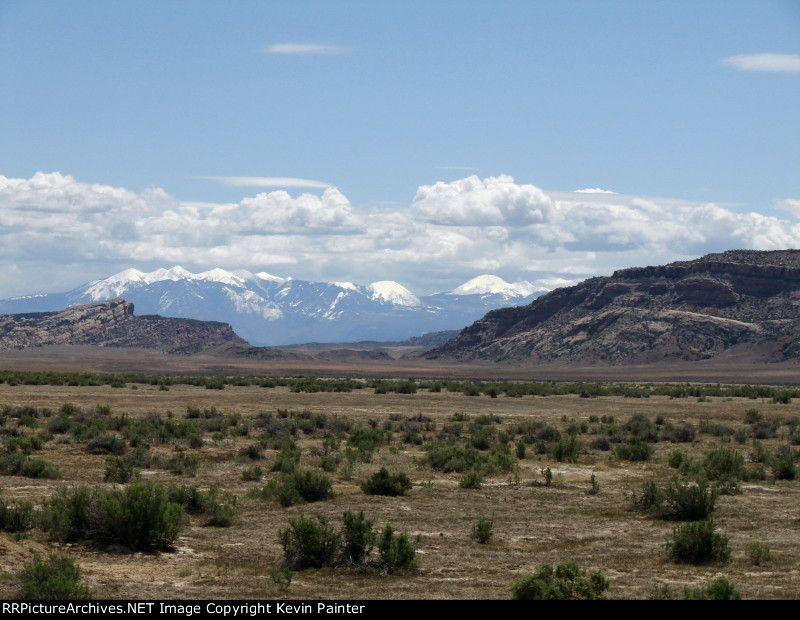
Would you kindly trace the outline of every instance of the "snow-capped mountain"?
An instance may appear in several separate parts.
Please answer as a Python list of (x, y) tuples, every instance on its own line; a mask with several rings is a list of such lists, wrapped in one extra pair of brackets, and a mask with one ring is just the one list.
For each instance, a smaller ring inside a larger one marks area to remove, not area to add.
[(179, 266), (145, 273), (136, 269), (127, 269), (104, 279), (95, 280), (66, 293), (24, 296), (0, 301), (0, 314), (54, 311), (74, 305), (122, 297), (134, 303), (137, 315), (157, 314), (173, 317), (229, 322), (240, 336), (255, 345), (276, 345), (309, 342), (341, 342), (365, 340), (399, 340), (433, 331), (459, 329), (481, 317), (490, 310), (506, 306), (527, 304), (547, 289), (537, 290), (528, 282), (510, 283), (491, 275), (478, 276), (449, 292), (420, 297), (395, 281), (379, 281), (362, 287), (350, 282), (313, 282), (275, 276), (265, 272), (253, 273), (245, 270), (227, 271), (219, 268), (195, 274)]
[(508, 299), (532, 296), (536, 291), (535, 286), (528, 282), (520, 282), (511, 284), (496, 276), (492, 275), (482, 275), (472, 279), (453, 290), (450, 294), (457, 295), (502, 295)]

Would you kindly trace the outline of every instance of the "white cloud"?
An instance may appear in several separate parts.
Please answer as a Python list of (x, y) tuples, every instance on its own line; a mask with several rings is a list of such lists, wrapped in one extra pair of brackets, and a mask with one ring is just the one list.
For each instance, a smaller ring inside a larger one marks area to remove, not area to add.
[(796, 218), (800, 219), (800, 200), (794, 199), (783, 199), (776, 201), (774, 207), (780, 210), (786, 211), (792, 214)]
[(233, 176), (208, 176), (200, 178), (204, 178), (217, 181), (225, 185), (241, 187), (281, 187), (304, 188), (326, 188), (335, 187), (334, 185), (320, 181), (290, 177), (255, 177)]
[(527, 225), (543, 221), (552, 215), (553, 202), (542, 190), (532, 185), (517, 185), (511, 176), (504, 175), (482, 179), (474, 175), (469, 177), (449, 183), (439, 182), (433, 185), (419, 187), (412, 208), (415, 215), (424, 220), (443, 225), (468, 225), (472, 226), (503, 225)]
[(339, 46), (321, 44), (305, 43), (277, 43), (265, 46), (264, 51), (271, 54), (298, 55), (335, 55), (343, 53), (348, 50), (346, 48)]
[(756, 53), (758, 54), (745, 54), (732, 56), (722, 59), (723, 63), (739, 70), (749, 71), (770, 72), (800, 72), (800, 54)]
[(612, 191), (599, 188), (588, 188), (586, 189), (575, 190), (575, 193), (604, 194), (616, 194), (617, 192)]
[(659, 264), (732, 248), (769, 249), (800, 247), (800, 201), (786, 198), (774, 205), (794, 214), (786, 219), (736, 211), (721, 204), (606, 193), (547, 192), (531, 184), (516, 183), (511, 176), (473, 177), (421, 186), (410, 204), (368, 209), (354, 207), (339, 189), (328, 187), (319, 195), (281, 190), (262, 192), (234, 203), (179, 202), (157, 187), (140, 193), (123, 188), (84, 183), (56, 172), (19, 180), (0, 176), (0, 264), (17, 266), (13, 276), (0, 277), (0, 297), (44, 291), (58, 292), (127, 267), (150, 268), (176, 264), (202, 269), (217, 267), (272, 271), (280, 275), (306, 279), (346, 280), (358, 283), (386, 280), (406, 281), (416, 294), (448, 290), (481, 273), (494, 273), (508, 280), (568, 282), (630, 266)]

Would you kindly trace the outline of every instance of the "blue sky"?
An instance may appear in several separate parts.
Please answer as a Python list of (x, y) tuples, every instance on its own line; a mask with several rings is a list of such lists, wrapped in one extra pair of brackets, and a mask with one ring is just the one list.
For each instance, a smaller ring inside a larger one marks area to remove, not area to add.
[[(0, 277), (0, 296), (75, 285), (123, 266), (153, 267), (175, 262), (198, 267), (257, 268), (297, 277), (363, 280), (393, 278), (422, 293), (442, 289), (489, 270), (510, 280), (602, 274), (637, 260), (674, 260), (730, 246), (769, 249), (800, 244), (800, 3), (796, 0), (617, 1), (372, 2), (82, 1), (0, 0), (0, 175), (10, 179), (0, 193), (0, 259), (8, 275)], [(225, 229), (226, 218), (260, 221), (252, 231)], [(583, 188), (602, 188), (620, 195), (613, 205), (605, 194), (569, 194)], [(523, 202), (528, 215), (511, 216), (508, 198)], [(587, 229), (608, 217), (619, 224), (596, 234)], [(528, 187), (545, 190), (551, 205), (533, 198)], [(85, 231), (64, 224), (55, 212), (85, 224)], [(236, 205), (213, 213), (192, 203)], [(291, 203), (269, 193), (287, 190)], [(47, 222), (28, 220), (45, 209)], [(118, 193), (111, 203), (97, 198)], [(474, 174), (480, 185), (463, 181)]]

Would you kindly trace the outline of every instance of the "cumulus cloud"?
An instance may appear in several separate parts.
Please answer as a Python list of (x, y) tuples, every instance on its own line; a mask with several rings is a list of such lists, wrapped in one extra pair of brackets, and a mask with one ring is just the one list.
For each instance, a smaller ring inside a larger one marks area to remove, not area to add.
[(800, 200), (794, 199), (782, 199), (775, 202), (775, 208), (791, 213), (796, 218), (800, 219)]
[(800, 54), (756, 53), (758, 54), (746, 54), (727, 57), (721, 60), (723, 63), (736, 69), (746, 71), (773, 72), (800, 72)]
[(518, 185), (511, 176), (504, 175), (482, 179), (473, 175), (463, 179), (449, 183), (443, 182), (419, 187), (414, 199), (413, 212), (420, 219), (443, 225), (499, 226), (506, 225), (522, 226), (541, 222), (550, 217), (553, 206), (552, 200), (539, 188), (528, 184)]
[(420, 187), (410, 204), (368, 209), (354, 207), (338, 188), (326, 187), (319, 193), (292, 194), (285, 190), (265, 191), (233, 203), (179, 202), (158, 187), (139, 193), (123, 188), (85, 183), (58, 173), (36, 173), (29, 179), (0, 178), (0, 261), (15, 268), (0, 279), (0, 296), (62, 290), (127, 267), (152, 268), (177, 264), (195, 268), (244, 268), (306, 279), (346, 280), (361, 283), (388, 279), (408, 282), (416, 294), (449, 290), (481, 273), (494, 273), (505, 279), (564, 284), (629, 266), (665, 263), (732, 248), (769, 249), (800, 247), (800, 200), (786, 199), (774, 204), (795, 216), (789, 219), (736, 211), (726, 205), (602, 192), (549, 192), (506, 176), (479, 178), (475, 176)]
[(264, 51), (271, 54), (296, 55), (337, 55), (345, 52), (346, 48), (339, 46), (309, 43), (277, 43), (265, 46)]

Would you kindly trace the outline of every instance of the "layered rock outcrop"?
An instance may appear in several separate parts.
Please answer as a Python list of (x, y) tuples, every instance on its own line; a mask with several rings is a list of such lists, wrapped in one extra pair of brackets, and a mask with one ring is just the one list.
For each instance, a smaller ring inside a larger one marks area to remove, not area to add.
[(75, 344), (120, 347), (139, 347), (157, 349), (170, 352), (191, 353), (228, 342), (246, 344), (232, 329), (228, 324), (188, 319), (167, 318), (155, 315), (135, 316), (133, 304), (120, 298), (108, 301), (75, 306), (59, 312), (0, 315), (0, 349), (21, 348), (63, 344)]
[(637, 363), (679, 359), (695, 361), (732, 353), (746, 355), (755, 360), (776, 361), (800, 357), (800, 250), (768, 251), (731, 251), (666, 265), (619, 270), (609, 277), (592, 278), (572, 287), (556, 290), (522, 307), (492, 311), (460, 333), (457, 337), (425, 354), (428, 359), (446, 358), (578, 363)]

